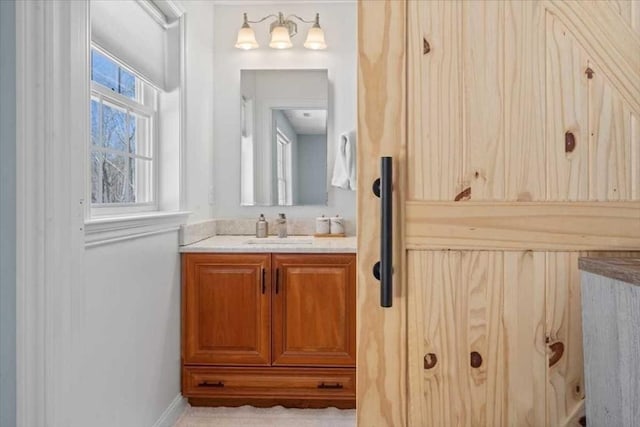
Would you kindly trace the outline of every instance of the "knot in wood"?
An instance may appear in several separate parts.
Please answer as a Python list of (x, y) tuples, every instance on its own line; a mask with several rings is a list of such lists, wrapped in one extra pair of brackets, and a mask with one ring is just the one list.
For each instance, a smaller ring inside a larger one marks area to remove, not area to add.
[(470, 353), (470, 363), (471, 367), (475, 368), (479, 368), (482, 365), (483, 359), (480, 353), (475, 351), (474, 351)]
[(430, 46), (430, 45), (426, 38), (423, 38), (423, 54), (425, 54), (429, 53), (431, 49)]
[(471, 196), (471, 187), (469, 187), (465, 189), (456, 196), (454, 200), (455, 201), (469, 200)]
[(573, 152), (576, 146), (576, 141), (575, 137), (573, 133), (569, 131), (568, 130), (565, 134), (565, 153), (569, 153)]
[(561, 342), (556, 342), (554, 343), (549, 345), (549, 347), (552, 353), (549, 359), (549, 367), (551, 367), (558, 363), (562, 357), (564, 352), (564, 344)]
[(427, 353), (424, 357), (424, 369), (432, 369), (437, 363), (437, 356), (433, 353)]
[(594, 70), (589, 67), (587, 67), (585, 71), (585, 75), (586, 74), (588, 79), (592, 79), (594, 74)]

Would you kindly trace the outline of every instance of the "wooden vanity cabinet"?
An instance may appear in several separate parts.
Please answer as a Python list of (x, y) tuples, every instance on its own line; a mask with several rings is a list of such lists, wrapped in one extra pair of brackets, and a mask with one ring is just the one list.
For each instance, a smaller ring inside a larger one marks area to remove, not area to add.
[(217, 405), (236, 406), (247, 404), (258, 406), (280, 405), (302, 407), (355, 407), (355, 334), (356, 254), (294, 254), (184, 253), (182, 260), (182, 392), (192, 405)]
[(275, 284), (272, 301), (272, 353), (272, 365), (277, 366), (355, 366), (355, 279), (355, 256), (351, 255), (274, 254), (272, 258), (273, 271)]
[(270, 254), (185, 254), (182, 261), (183, 275), (183, 311), (182, 315), (183, 359), (184, 364), (255, 365), (269, 366), (271, 362), (270, 293), (270, 278), (267, 273), (270, 268)]

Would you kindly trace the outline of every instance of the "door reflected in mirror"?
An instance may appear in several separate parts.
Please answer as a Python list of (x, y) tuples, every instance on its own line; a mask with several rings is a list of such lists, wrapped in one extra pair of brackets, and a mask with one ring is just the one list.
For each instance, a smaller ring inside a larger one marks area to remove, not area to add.
[(327, 129), (328, 107), (328, 81), (327, 70), (241, 70), (241, 77), (241, 204), (245, 206), (262, 206), (327, 205)]

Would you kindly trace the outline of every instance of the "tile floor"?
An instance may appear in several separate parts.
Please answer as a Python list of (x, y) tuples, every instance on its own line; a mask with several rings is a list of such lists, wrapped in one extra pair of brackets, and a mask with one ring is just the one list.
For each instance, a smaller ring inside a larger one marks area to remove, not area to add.
[(187, 408), (174, 427), (302, 427), (356, 427), (356, 410), (340, 410), (335, 408), (317, 409), (294, 409), (278, 406), (270, 408), (256, 408), (249, 406), (244, 406), (237, 408), (218, 407), (214, 408), (206, 407), (195, 407), (187, 406)]

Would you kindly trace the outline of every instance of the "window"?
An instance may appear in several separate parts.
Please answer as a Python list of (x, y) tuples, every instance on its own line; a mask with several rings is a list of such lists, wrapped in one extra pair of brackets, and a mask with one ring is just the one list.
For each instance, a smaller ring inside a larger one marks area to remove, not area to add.
[(276, 128), (277, 166), (278, 204), (282, 206), (292, 206), (292, 146), (291, 142), (281, 130)]
[(157, 209), (156, 190), (156, 141), (154, 128), (157, 114), (157, 89), (142, 80), (132, 71), (126, 68), (104, 52), (94, 47), (91, 52), (91, 179), (91, 191), (92, 211), (98, 215), (130, 210), (153, 210)]

